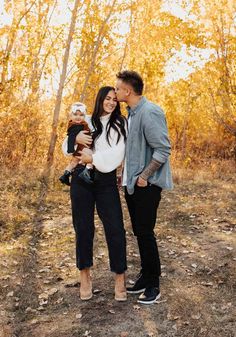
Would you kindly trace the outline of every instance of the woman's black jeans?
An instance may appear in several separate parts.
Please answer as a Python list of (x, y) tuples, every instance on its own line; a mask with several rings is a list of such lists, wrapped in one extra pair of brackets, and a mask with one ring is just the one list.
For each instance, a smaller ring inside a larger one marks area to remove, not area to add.
[(147, 285), (151, 287), (159, 287), (159, 276), (161, 275), (161, 271), (159, 255), (157, 244), (154, 232), (155, 223), (156, 223), (157, 210), (161, 197), (161, 193), (162, 189), (160, 187), (153, 185), (149, 185), (145, 187), (138, 187), (136, 184), (133, 195), (129, 195), (126, 189), (125, 191), (125, 196), (130, 216), (134, 234), (137, 238), (141, 262), (141, 274)]
[(80, 166), (73, 172), (70, 191), (72, 207), (72, 212), (73, 224), (76, 235), (76, 258), (77, 266), (80, 270), (91, 267), (93, 264), (93, 252), (94, 226), (94, 218), (95, 204), (98, 215), (102, 222), (104, 227), (105, 235), (108, 247), (110, 266), (111, 271), (116, 273), (121, 274), (127, 269), (126, 256), (126, 242), (120, 198), (116, 178), (116, 170), (109, 173), (102, 173), (95, 170), (94, 177), (94, 184), (90, 185), (81, 180), (77, 175), (85, 168)]

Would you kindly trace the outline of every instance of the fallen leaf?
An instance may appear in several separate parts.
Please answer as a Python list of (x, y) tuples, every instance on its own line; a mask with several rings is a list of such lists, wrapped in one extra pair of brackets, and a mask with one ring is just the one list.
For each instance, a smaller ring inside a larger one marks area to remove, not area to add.
[(49, 300), (48, 299), (49, 296), (48, 293), (42, 293), (40, 294), (39, 294), (38, 298), (41, 299)]
[(133, 305), (133, 309), (135, 310), (139, 310), (140, 308), (141, 307), (137, 305)]
[(52, 288), (48, 291), (48, 295), (51, 296), (58, 292), (58, 289), (56, 288)]
[(32, 319), (30, 323), (32, 324), (35, 324), (39, 322), (38, 319), (33, 319), (33, 321)]
[(48, 300), (46, 299), (40, 299), (39, 304), (41, 306), (46, 306), (48, 304)]
[(213, 286), (213, 283), (211, 282), (203, 282), (205, 281), (201, 282), (201, 285), (208, 286)]
[(43, 273), (46, 272), (46, 273), (50, 272), (50, 269), (48, 268), (42, 268), (44, 269), (40, 269), (39, 272), (39, 273)]
[(136, 283), (132, 280), (128, 280), (128, 282), (130, 285), (134, 285)]
[(128, 336), (128, 332), (121, 332), (121, 333), (120, 337), (127, 337)]
[(197, 264), (196, 263), (192, 263), (194, 264), (191, 264), (192, 267), (196, 269), (197, 268)]
[(36, 311), (36, 309), (32, 309), (31, 307), (27, 307), (25, 311), (27, 313), (35, 313)]
[(139, 255), (135, 253), (133, 253), (132, 256), (135, 257), (139, 257)]
[(189, 325), (190, 324), (189, 321), (184, 321), (183, 324), (185, 325)]
[(166, 303), (168, 301), (166, 300), (158, 300), (154, 303), (158, 304), (162, 303)]
[(115, 314), (115, 312), (116, 311), (112, 310), (107, 311), (112, 314)]
[(13, 297), (14, 296), (14, 292), (12, 291), (10, 292), (5, 296), (9, 297)]
[(39, 311), (44, 311), (46, 309), (42, 306), (40, 306), (36, 309)]
[(174, 255), (176, 252), (177, 251), (171, 250), (167, 253), (170, 255)]
[(63, 298), (62, 296), (61, 298), (59, 298), (56, 302), (56, 304), (58, 304), (62, 303), (64, 299)]
[(201, 318), (201, 314), (199, 313), (195, 315), (191, 315), (191, 318), (197, 320)]

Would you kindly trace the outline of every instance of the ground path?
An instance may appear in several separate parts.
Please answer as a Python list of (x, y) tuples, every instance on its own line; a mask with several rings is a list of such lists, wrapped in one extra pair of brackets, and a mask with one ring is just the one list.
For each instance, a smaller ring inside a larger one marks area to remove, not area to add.
[[(12, 240), (0, 242), (0, 337), (110, 337), (235, 337), (236, 326), (235, 321), (236, 314), (235, 307), (236, 252), (235, 237), (236, 220), (235, 193), (235, 181), (214, 180), (210, 183), (195, 181), (176, 184), (174, 191), (164, 193), (158, 216), (157, 234), (163, 266), (161, 283), (162, 296), (159, 303), (148, 307), (136, 304), (136, 296), (129, 296), (127, 303), (116, 303), (113, 298), (113, 277), (108, 268), (106, 247), (104, 241), (104, 236), (100, 221), (96, 218), (95, 264), (93, 274), (95, 295), (91, 301), (81, 302), (79, 298), (79, 276), (74, 264), (74, 234), (71, 224), (69, 197), (67, 188), (62, 189), (58, 187), (44, 196), (39, 205), (31, 223), (25, 224), (21, 231)], [(139, 271), (137, 247), (129, 225), (129, 219), (122, 196), (128, 247), (128, 266), (127, 281), (131, 280)]]

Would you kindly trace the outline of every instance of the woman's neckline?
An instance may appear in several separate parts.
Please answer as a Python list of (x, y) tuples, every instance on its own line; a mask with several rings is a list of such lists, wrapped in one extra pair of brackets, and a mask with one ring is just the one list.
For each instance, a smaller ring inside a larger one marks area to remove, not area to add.
[(103, 121), (104, 121), (109, 119), (111, 115), (111, 113), (104, 115), (99, 118)]

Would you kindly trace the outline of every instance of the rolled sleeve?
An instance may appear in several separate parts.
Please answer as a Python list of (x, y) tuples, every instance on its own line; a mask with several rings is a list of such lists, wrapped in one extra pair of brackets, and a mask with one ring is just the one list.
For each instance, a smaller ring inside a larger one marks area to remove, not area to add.
[(160, 111), (154, 111), (152, 112), (148, 111), (145, 115), (144, 122), (144, 134), (148, 144), (153, 150), (153, 159), (154, 159), (161, 163), (165, 163), (167, 160), (171, 152), (171, 148), (169, 139), (168, 134), (166, 121), (164, 113)]

